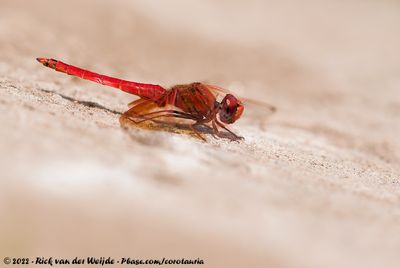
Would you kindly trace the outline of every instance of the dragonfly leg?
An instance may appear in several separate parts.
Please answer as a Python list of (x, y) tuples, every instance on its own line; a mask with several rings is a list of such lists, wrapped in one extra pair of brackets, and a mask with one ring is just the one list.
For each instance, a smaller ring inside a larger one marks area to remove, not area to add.
[(237, 135), (227, 128), (227, 127), (217, 120), (215, 120), (216, 124), (224, 129), (234, 136), (236, 140), (244, 140), (244, 137), (240, 136)]
[[(196, 120), (196, 118), (189, 114), (174, 110), (163, 110), (161, 111), (151, 112), (149, 113), (137, 115), (131, 115), (127, 118), (129, 119), (133, 122), (137, 124), (147, 121), (154, 121), (155, 118), (166, 117), (173, 117), (187, 119)], [(140, 121), (136, 121), (132, 119), (134, 118), (141, 119)]]
[(195, 127), (199, 125), (203, 125), (204, 124), (200, 122), (196, 122), (196, 123), (189, 125), (189, 126), (191, 129), (196, 135), (197, 136), (201, 139), (206, 142), (207, 140), (197, 131)]
[(135, 114), (130, 113), (129, 115), (125, 115), (125, 118), (132, 122), (136, 124), (139, 124), (146, 121), (154, 121), (150, 118), (146, 118), (145, 116), (152, 114), (154, 113), (139, 114), (133, 113)]
[(214, 120), (212, 121), (213, 133), (212, 132), (213, 137), (217, 138), (216, 137), (220, 138), (219, 137), (219, 135), (220, 131), (219, 131), (217, 126)]

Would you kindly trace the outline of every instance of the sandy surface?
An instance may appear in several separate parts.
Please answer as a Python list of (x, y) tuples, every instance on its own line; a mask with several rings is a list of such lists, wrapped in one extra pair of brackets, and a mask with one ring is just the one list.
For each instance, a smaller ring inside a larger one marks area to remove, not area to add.
[[(101, 256), (143, 258), (203, 258), (209, 267), (400, 267), (400, 91), (400, 5), (395, 1), (254, 1), (250, 3), (227, 1), (155, 1), (1, 1), (0, 6), (0, 256), (23, 257), (45, 256), (72, 257)], [(197, 81), (207, 81), (228, 88), (242, 95), (272, 103), (278, 107), (278, 113), (267, 119), (261, 114), (241, 120), (231, 128), (246, 139), (240, 143), (208, 137), (208, 144), (186, 135), (135, 129), (126, 132), (118, 125), (119, 114), (133, 98), (122, 92), (60, 74), (39, 65), (34, 59), (39, 56), (52, 57), (103, 73), (137, 81), (156, 83), (166, 86)]]

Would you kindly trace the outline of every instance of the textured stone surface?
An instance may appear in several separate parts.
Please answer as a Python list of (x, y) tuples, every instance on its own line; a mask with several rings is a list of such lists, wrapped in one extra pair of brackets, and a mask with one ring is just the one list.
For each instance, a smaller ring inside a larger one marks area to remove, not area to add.
[[(255, 1), (251, 3), (223, 1), (137, 1), (8, 1), (0, 0), (0, 218), (0, 253), (5, 256), (128, 256), (138, 258), (194, 258), (201, 257), (212, 267), (400, 267), (400, 236), (400, 64), (399, 5), (394, 1), (298, 1)], [(121, 92), (57, 73), (41, 66), (34, 59), (39, 56), (51, 57), (102, 73), (142, 82), (158, 83), (165, 86), (196, 81), (206, 81), (226, 87), (244, 96), (269, 102), (278, 107), (278, 112), (269, 119), (256, 112), (231, 127), (247, 139), (241, 143), (212, 139), (207, 144), (188, 136), (140, 129), (125, 131), (119, 125), (118, 116), (134, 98)]]

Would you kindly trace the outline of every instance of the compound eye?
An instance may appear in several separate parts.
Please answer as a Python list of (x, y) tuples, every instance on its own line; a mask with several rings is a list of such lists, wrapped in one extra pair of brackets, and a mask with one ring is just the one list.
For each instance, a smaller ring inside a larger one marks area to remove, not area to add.
[(232, 99), (235, 97), (228, 95), (228, 97), (226, 99), (226, 110), (227, 112), (234, 111), (237, 106), (236, 100)]

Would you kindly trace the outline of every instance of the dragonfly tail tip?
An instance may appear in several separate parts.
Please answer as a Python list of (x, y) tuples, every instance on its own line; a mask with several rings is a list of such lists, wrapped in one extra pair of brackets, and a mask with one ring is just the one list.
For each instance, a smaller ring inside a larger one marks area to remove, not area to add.
[(43, 64), (47, 62), (47, 59), (45, 58), (41, 58), (40, 57), (36, 58), (37, 61)]

